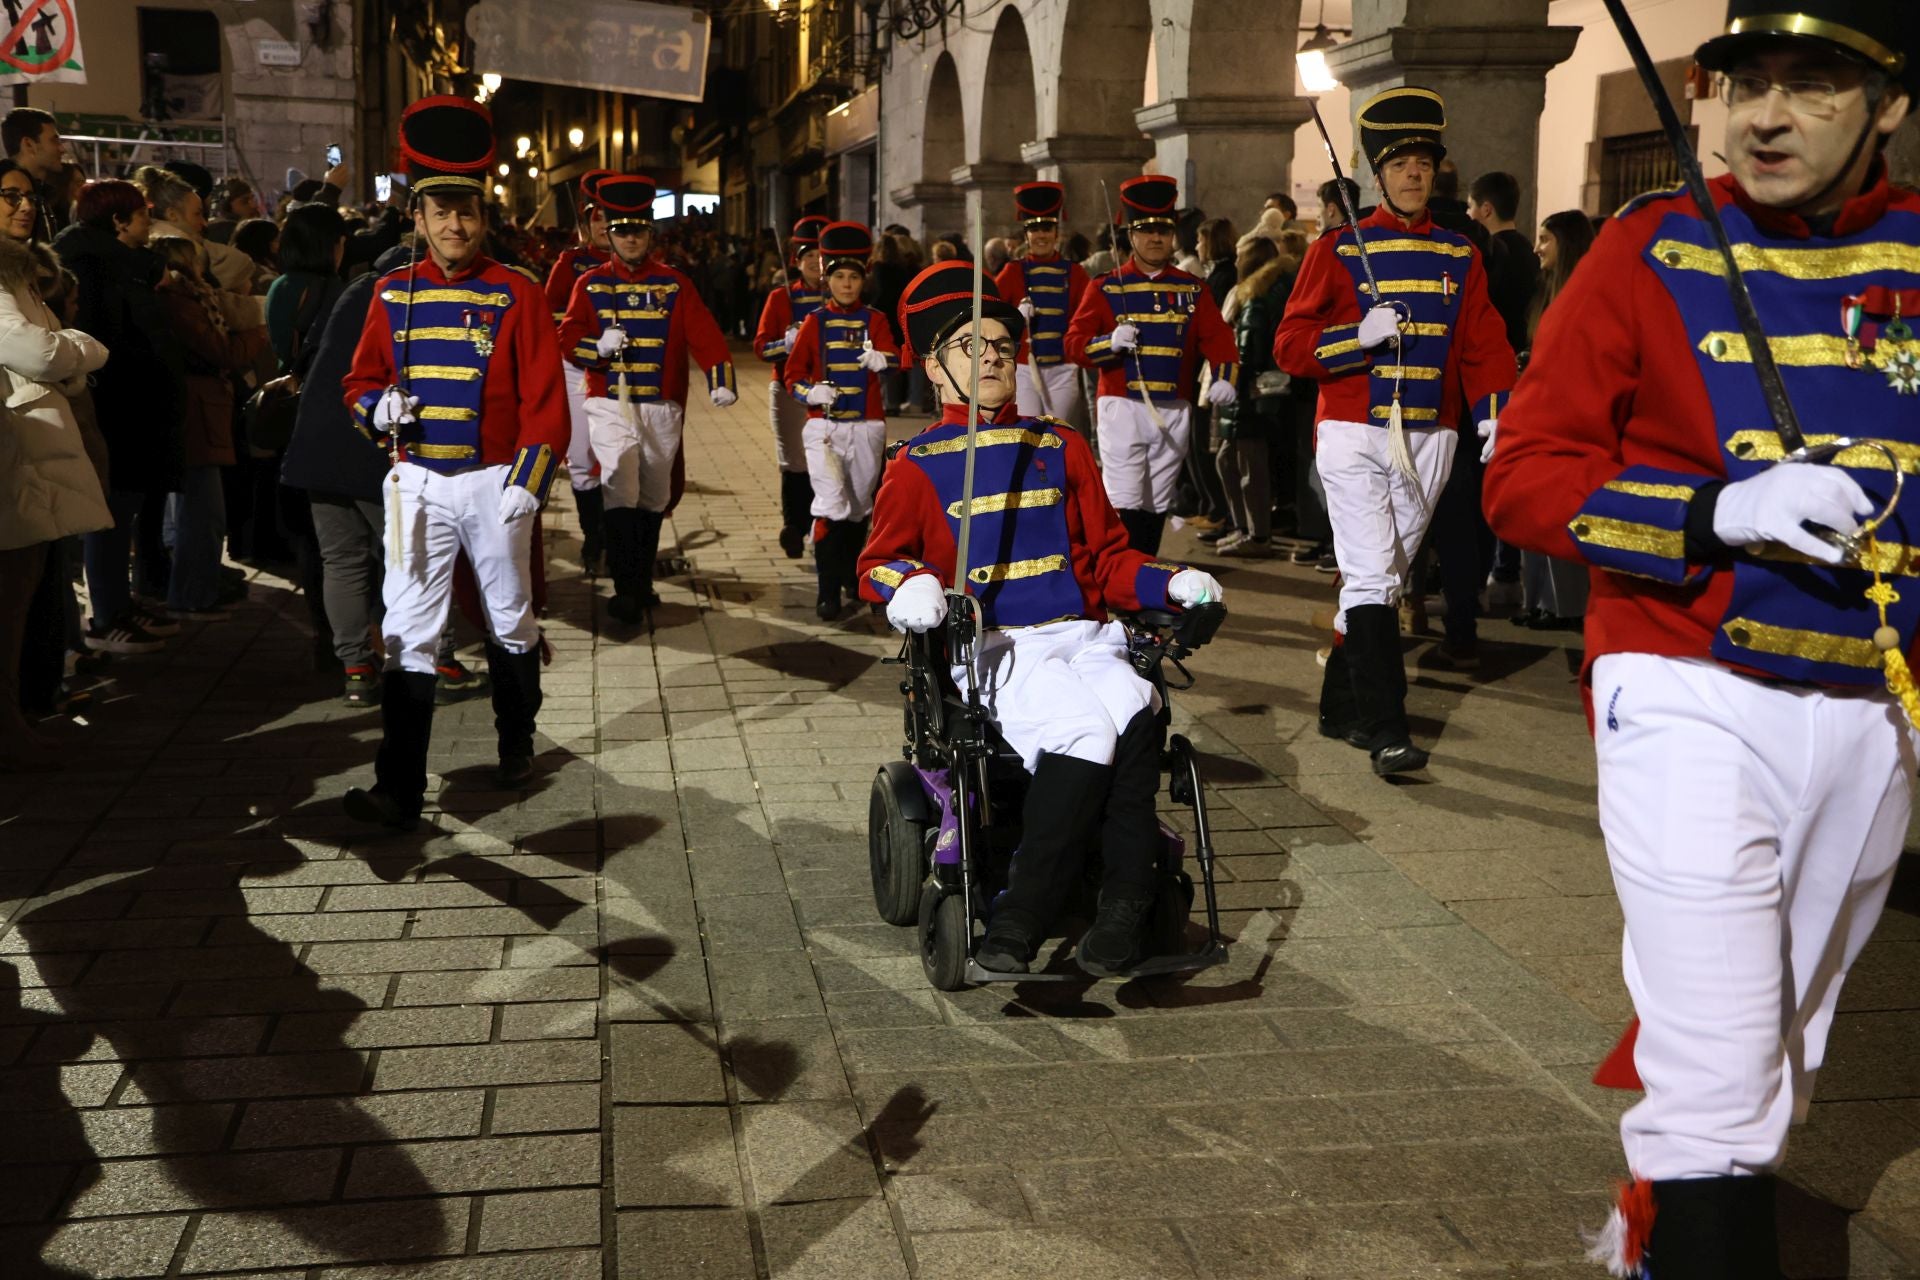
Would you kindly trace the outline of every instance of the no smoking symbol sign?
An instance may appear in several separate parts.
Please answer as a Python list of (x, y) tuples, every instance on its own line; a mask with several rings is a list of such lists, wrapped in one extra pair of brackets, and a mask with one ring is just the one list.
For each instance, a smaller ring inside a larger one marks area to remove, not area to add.
[(65, 67), (75, 48), (77, 27), (71, 0), (29, 0), (23, 5), (20, 0), (0, 0), (11, 26), (0, 44), (0, 60), (15, 70), (28, 76), (42, 75)]

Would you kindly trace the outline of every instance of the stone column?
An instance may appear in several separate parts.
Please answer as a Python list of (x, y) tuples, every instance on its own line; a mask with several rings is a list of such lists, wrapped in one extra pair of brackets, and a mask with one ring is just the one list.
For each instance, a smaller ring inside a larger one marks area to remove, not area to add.
[[(1498, 169), (1515, 175), (1522, 190), (1517, 224), (1530, 235), (1535, 214), (1540, 117), (1544, 109), (1545, 73), (1572, 54), (1581, 29), (1547, 26), (1548, 0), (1504, 0), (1498, 6), (1451, 0), (1363, 0), (1355, 6), (1355, 38), (1328, 55), (1329, 66), (1350, 92), (1355, 115), (1366, 98), (1384, 89), (1410, 84), (1435, 90), (1447, 101), (1447, 152), (1459, 169), (1462, 200), (1476, 175)], [(1368, 204), (1378, 198), (1370, 168), (1362, 159), (1352, 175), (1368, 193)]]
[(923, 243), (950, 231), (962, 231), (965, 224), (964, 193), (950, 182), (922, 181), (891, 189), (887, 195), (894, 205), (909, 211), (909, 226), (916, 216), (919, 224), (915, 229), (917, 236)]
[(964, 203), (962, 231), (970, 236), (975, 210), (981, 213), (984, 238), (1006, 234), (1009, 227), (1019, 225), (1014, 213), (1012, 191), (1016, 185), (1033, 179), (1033, 169), (1027, 164), (1009, 161), (982, 160), (953, 169), (950, 176), (953, 186), (963, 194)]
[(1252, 227), (1268, 194), (1289, 189), (1295, 128), (1312, 117), (1308, 101), (1290, 95), (1185, 97), (1158, 102), (1135, 110), (1135, 121), (1157, 144), (1156, 170), (1181, 182), (1181, 207), (1201, 207), (1210, 216), (1227, 217), (1241, 233)]
[(1143, 136), (1061, 135), (1024, 144), (1021, 157), (1036, 170), (1039, 179), (1061, 182), (1065, 186), (1064, 233), (1082, 232), (1092, 239), (1107, 222), (1106, 202), (1101, 191), (1102, 180), (1117, 205), (1119, 183), (1142, 172), (1154, 149), (1151, 141)]

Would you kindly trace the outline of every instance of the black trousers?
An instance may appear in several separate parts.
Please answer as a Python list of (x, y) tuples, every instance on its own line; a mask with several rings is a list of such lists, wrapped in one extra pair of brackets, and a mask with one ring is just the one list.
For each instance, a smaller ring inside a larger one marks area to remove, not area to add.
[(1449, 478), (1439, 497), (1427, 542), (1439, 558), (1445, 607), (1444, 632), (1449, 643), (1468, 644), (1477, 639), (1478, 595), (1494, 563), (1495, 540), (1482, 509), (1482, 483), (1484, 468), (1479, 459), (1480, 444), (1471, 427), (1462, 431)]

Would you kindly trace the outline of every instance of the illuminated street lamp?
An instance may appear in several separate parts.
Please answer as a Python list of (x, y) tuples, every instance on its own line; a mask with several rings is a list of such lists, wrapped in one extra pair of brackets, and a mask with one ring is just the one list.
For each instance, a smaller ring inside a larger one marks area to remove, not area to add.
[(532, 141), (527, 135), (521, 135), (516, 140), (516, 155), (523, 157), (531, 151)]
[(575, 126), (569, 129), (567, 136), (570, 147), (579, 148), (585, 143), (585, 132), (581, 127)]
[(535, 166), (529, 166), (527, 173), (528, 179), (537, 179), (539, 175), (539, 169)]
[(501, 184), (495, 184), (493, 191), (497, 198), (504, 198), (506, 195), (506, 187)]
[(1326, 53), (1339, 46), (1325, 25), (1316, 25), (1312, 37), (1297, 51), (1297, 64), (1302, 87), (1307, 93), (1330, 92), (1340, 86), (1327, 62)]
[(497, 93), (502, 85), (502, 77), (496, 73), (484, 73), (481, 77), (482, 86), (490, 94)]
[(510, 164), (503, 162), (498, 165), (497, 171), (500, 177), (507, 177), (510, 173)]

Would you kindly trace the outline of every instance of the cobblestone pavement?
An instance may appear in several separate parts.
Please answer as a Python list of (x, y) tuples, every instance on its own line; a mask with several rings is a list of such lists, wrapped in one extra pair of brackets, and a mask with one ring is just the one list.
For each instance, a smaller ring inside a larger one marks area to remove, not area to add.
[[(1208, 758), (1233, 963), (1192, 980), (931, 992), (905, 932), (877, 922), (868, 892), (864, 833), (870, 776), (900, 745), (892, 640), (873, 618), (819, 625), (804, 568), (779, 557), (763, 383), (748, 377), (740, 406), (691, 412), (688, 497), (671, 525), (692, 570), (671, 580), (652, 633), (596, 629), (564, 487), (548, 522), (554, 601), (539, 784), (521, 795), (489, 791), (490, 715), (484, 701), (443, 709), (436, 731), (437, 814), (418, 836), (371, 840), (338, 816), (339, 792), (368, 776), (377, 718), (339, 705), (308, 669), (304, 603), (267, 577), (231, 622), (191, 629), (156, 659), (119, 662), (76, 769), (0, 791), (0, 1276), (230, 1275), (576, 1280), (599, 1276), (748, 1278), (1593, 1276), (1577, 1245), (1621, 1171), (1611, 1124), (1624, 1100), (1585, 1083), (1629, 1011), (1616, 973), (1619, 920), (1594, 826), (1591, 759), (1567, 652), (1495, 621), (1481, 679), (1416, 668), (1417, 730), (1439, 744), (1429, 777), (1399, 786), (1372, 777), (1361, 754), (1316, 736), (1313, 610), (1329, 598), (1327, 579), (1281, 564), (1219, 566), (1234, 614), (1176, 715)], [(1919, 898), (1909, 880), (1853, 979), (1811, 1125), (1797, 1137), (1788, 1215), (1795, 1276), (1908, 1276), (1920, 1254)]]

